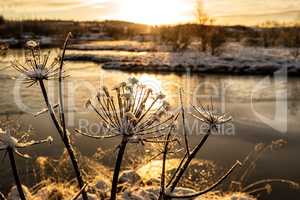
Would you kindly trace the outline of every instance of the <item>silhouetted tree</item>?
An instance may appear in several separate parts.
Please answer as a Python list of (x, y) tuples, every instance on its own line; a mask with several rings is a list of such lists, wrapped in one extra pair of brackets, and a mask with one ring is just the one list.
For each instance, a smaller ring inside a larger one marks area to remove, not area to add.
[(180, 25), (176, 26), (170, 26), (160, 27), (159, 34), (161, 43), (172, 47), (172, 51), (183, 51), (187, 49), (191, 43), (191, 31), (189, 27), (187, 26), (183, 26)]
[(291, 54), (296, 60), (300, 55), (300, 28), (295, 26), (295, 28), (294, 26), (290, 32), (289, 32), (287, 47), (291, 48)]
[(199, 46), (199, 50), (203, 52), (206, 52), (209, 48), (211, 44), (213, 34), (215, 27), (211, 26), (213, 25), (215, 21), (213, 18), (209, 17), (205, 11), (203, 3), (203, 0), (197, 0), (196, 5), (196, 20), (199, 25), (199, 28), (197, 32), (197, 36), (198, 36), (201, 42), (201, 45)]
[(196, 19), (198, 24), (202, 25), (206, 25), (210, 23), (212, 19), (209, 17), (205, 11), (204, 7), (203, 0), (197, 0), (196, 5)]
[(0, 15), (0, 25), (5, 23), (5, 21), (4, 17)]
[(226, 41), (224, 33), (219, 30), (216, 30), (212, 32), (210, 41), (211, 55), (218, 55), (216, 54), (221, 53), (220, 50), (222, 49), (220, 49)]

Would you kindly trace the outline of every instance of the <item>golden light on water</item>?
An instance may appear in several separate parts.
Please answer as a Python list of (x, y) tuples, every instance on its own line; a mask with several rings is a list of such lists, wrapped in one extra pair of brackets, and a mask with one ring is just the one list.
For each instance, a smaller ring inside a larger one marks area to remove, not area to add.
[(139, 78), (139, 82), (142, 84), (147, 86), (147, 87), (152, 89), (154, 93), (158, 93), (162, 91), (162, 82), (159, 80), (154, 78), (147, 75), (143, 75)]

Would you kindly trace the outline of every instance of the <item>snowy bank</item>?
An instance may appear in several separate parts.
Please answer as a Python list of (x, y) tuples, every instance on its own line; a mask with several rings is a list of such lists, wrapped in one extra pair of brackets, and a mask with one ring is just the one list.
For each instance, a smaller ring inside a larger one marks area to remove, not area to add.
[(265, 75), (272, 74), (277, 71), (285, 68), (289, 74), (299, 76), (300, 74), (300, 59), (295, 59), (290, 56), (288, 49), (270, 49), (247, 47), (238, 46), (237, 44), (230, 44), (226, 48), (221, 56), (212, 56), (207, 54), (190, 51), (181, 53), (175, 52), (132, 52), (100, 51), (70, 51), (65, 60), (74, 61), (91, 61), (101, 64), (104, 69), (109, 69), (129, 71), (142, 71), (165, 72), (185, 72), (187, 71), (201, 73), (219, 73), (228, 74)]
[(150, 42), (146, 42), (130, 41), (126, 40), (122, 41), (123, 40), (119, 41), (99, 41), (95, 42), (95, 41), (89, 43), (81, 44), (75, 44), (68, 47), (68, 49), (75, 50), (89, 50), (93, 51), (98, 50), (106, 50), (123, 51), (142, 52), (150, 52), (157, 51), (157, 48), (154, 43)]

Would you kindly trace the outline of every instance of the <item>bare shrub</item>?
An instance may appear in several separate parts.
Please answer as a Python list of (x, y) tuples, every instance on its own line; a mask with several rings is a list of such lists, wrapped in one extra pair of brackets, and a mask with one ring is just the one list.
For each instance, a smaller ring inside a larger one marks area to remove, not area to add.
[(226, 42), (225, 38), (225, 34), (218, 29), (217, 27), (213, 26), (215, 19), (209, 17), (205, 11), (204, 7), (203, 2), (202, 0), (198, 0), (196, 3), (196, 19), (199, 26), (197, 33), (197, 35), (199, 38), (201, 42), (199, 48), (200, 51), (205, 52), (209, 49), (212, 56), (217, 54), (217, 50)]
[(286, 37), (286, 41), (285, 46), (291, 48), (290, 52), (292, 56), (296, 59), (299, 58), (300, 54), (300, 27), (293, 27), (289, 32)]
[(261, 25), (261, 33), (260, 35), (262, 39), (263, 45), (266, 49), (267, 48), (278, 45), (279, 40), (280, 36), (281, 29), (280, 28), (281, 25), (279, 23), (270, 21), (267, 21)]
[(211, 27), (206, 26), (202, 26), (198, 29), (197, 34), (198, 32), (197, 36), (199, 37), (201, 44), (200, 42), (199, 50), (203, 52), (206, 52), (209, 46), (209, 42), (210, 38)]
[(203, 3), (203, 0), (197, 0), (196, 5), (196, 19), (198, 23), (198, 24), (203, 25), (210, 24), (208, 23), (212, 24), (213, 20), (213, 19), (209, 17), (205, 11)]
[(215, 56), (216, 55), (220, 55), (222, 52), (222, 48), (221, 48), (226, 41), (226, 38), (224, 32), (220, 31), (222, 30), (214, 29), (211, 34), (210, 41), (210, 45), (211, 55)]
[(5, 21), (4, 17), (0, 15), (0, 25), (5, 23)]
[(172, 49), (172, 51), (182, 51), (187, 50), (191, 43), (191, 35), (189, 34), (190, 30), (191, 29), (187, 26), (174, 26), (172, 27), (168, 26), (164, 26), (166, 27), (161, 27), (159, 30), (160, 43), (171, 47)]

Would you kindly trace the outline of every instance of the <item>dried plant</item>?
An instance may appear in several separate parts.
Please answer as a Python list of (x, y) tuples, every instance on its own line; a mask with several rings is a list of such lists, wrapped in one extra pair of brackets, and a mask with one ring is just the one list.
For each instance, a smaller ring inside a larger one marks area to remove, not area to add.
[[(56, 58), (48, 65), (50, 56), (50, 52), (43, 54), (40, 48), (38, 43), (34, 41), (28, 41), (26, 44), (25, 63), (23, 64), (17, 61), (12, 62), (12, 67), (14, 68), (25, 76), (24, 80), (29, 87), (35, 84), (39, 84), (47, 108), (37, 114), (38, 115), (46, 110), (49, 112), (51, 119), (61, 138), (67, 150), (75, 172), (79, 186), (80, 190), (85, 186), (78, 164), (77, 160), (70, 141), (69, 133), (66, 128), (64, 112), (63, 89), (63, 78), (65, 78), (65, 73), (63, 69), (64, 63), (64, 57), (65, 53), (71, 34), (69, 33), (65, 41), (61, 57)], [(57, 117), (54, 109), (54, 105), (50, 101), (44, 82), (51, 79), (57, 80), (59, 84), (59, 117)], [(82, 195), (84, 200), (88, 200), (87, 195), (85, 190), (83, 190)]]
[(256, 181), (253, 183), (246, 185), (247, 179), (250, 175), (255, 170), (257, 162), (265, 152), (269, 151), (273, 151), (282, 149), (287, 143), (285, 140), (280, 139), (273, 141), (269, 144), (260, 143), (255, 146), (254, 150), (247, 155), (243, 161), (243, 166), (235, 175), (231, 180), (229, 187), (229, 191), (245, 192), (252, 195), (257, 194), (264, 192), (271, 193), (272, 189), (272, 184), (277, 183), (282, 183), (286, 184), (292, 188), (300, 189), (300, 184), (290, 180), (282, 179), (265, 179)]
[[(6, 55), (9, 48), (9, 45), (5, 43), (1, 42), (0, 43), (0, 56), (5, 56)], [(1, 15), (0, 17), (0, 22), (1, 20)], [(1, 21), (0, 23), (1, 25)]]
[(12, 62), (12, 67), (18, 71), (25, 76), (24, 81), (28, 86), (29, 87), (35, 84), (45, 80), (56, 79), (58, 79), (59, 71), (59, 66), (57, 66), (58, 62), (59, 62), (59, 58), (54, 59), (49, 65), (50, 50), (46, 54), (41, 51), (38, 43), (34, 41), (28, 41), (26, 44), (25, 59), (25, 63), (23, 64), (16, 60)]
[(138, 80), (134, 78), (130, 78), (127, 82), (123, 82), (114, 88), (113, 89), (113, 95), (107, 87), (102, 87), (94, 99), (87, 101), (86, 106), (89, 107), (96, 112), (103, 125), (103, 129), (101, 135), (97, 136), (84, 133), (79, 130), (76, 131), (85, 136), (97, 139), (111, 138), (120, 136), (123, 139), (118, 147), (118, 154), (116, 160), (112, 182), (111, 197), (112, 200), (116, 199), (117, 187), (119, 174), (126, 147), (128, 143), (165, 143), (164, 137), (168, 129), (174, 125), (174, 116), (169, 114), (168, 115), (169, 103), (165, 101), (165, 97), (162, 93), (154, 94), (152, 90), (143, 84), (140, 84)]
[(27, 154), (23, 154), (18, 150), (21, 149), (26, 148), (32, 146), (47, 143), (52, 143), (53, 140), (51, 136), (46, 139), (37, 141), (33, 140), (28, 140), (29, 135), (25, 134), (23, 136), (18, 139), (12, 136), (8, 130), (4, 131), (0, 128), (0, 151), (5, 151), (4, 157), (4, 159), (8, 153), (12, 170), (19, 195), (22, 200), (26, 200), (26, 198), (22, 188), (22, 186), (17, 170), (14, 154), (18, 155), (19, 157), (27, 159), (31, 157)]
[[(193, 159), (194, 159), (196, 155), (205, 143), (209, 136), (213, 130), (217, 130), (218, 125), (226, 123), (230, 121), (231, 117), (224, 114), (219, 114), (215, 112), (212, 102), (211, 101), (211, 106), (203, 107), (205, 106), (200, 105), (200, 108), (193, 106), (198, 115), (191, 114), (202, 122), (207, 124), (209, 127), (205, 135), (197, 146), (191, 151), (189, 149), (189, 144), (186, 131), (185, 122), (185, 117), (183, 105), (182, 95), (182, 91), (180, 91), (180, 97), (181, 107), (183, 122), (186, 148), (186, 152), (180, 163), (168, 184), (165, 186), (164, 182), (165, 176), (164, 166), (167, 158), (168, 150), (168, 138), (165, 143), (162, 172), (161, 189), (160, 195), (159, 199), (187, 198), (192, 198), (208, 193), (216, 187), (226, 179), (237, 167), (242, 164), (238, 161), (216, 182), (212, 185), (201, 191), (189, 194), (183, 195), (178, 195), (174, 193), (175, 188), (181, 179), (184, 173)], [(170, 137), (169, 135), (166, 137)]]
[(0, 192), (0, 200), (7, 200), (4, 195)]

